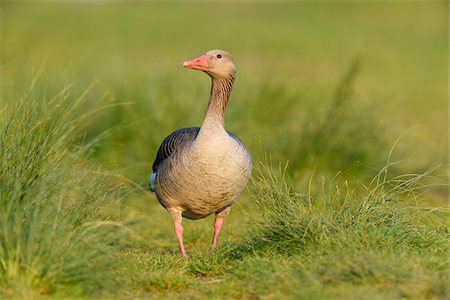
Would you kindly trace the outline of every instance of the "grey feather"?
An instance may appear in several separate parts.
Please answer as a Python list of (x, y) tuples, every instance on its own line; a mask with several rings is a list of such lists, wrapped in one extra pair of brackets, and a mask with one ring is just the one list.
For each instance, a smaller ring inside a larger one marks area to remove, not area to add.
[(186, 144), (191, 144), (195, 139), (200, 129), (199, 127), (190, 127), (188, 128), (183, 128), (179, 129), (172, 133), (164, 139), (159, 148), (152, 168), (153, 172), (157, 171), (158, 167), (164, 160), (168, 158), (176, 151), (184, 148)]

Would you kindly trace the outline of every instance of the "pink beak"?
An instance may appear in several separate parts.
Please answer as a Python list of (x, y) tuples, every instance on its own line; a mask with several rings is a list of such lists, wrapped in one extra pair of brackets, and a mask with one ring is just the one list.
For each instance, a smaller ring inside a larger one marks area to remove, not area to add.
[(189, 68), (197, 70), (206, 71), (209, 69), (208, 62), (209, 57), (207, 55), (203, 55), (199, 57), (192, 60), (186, 61), (183, 64), (183, 66)]

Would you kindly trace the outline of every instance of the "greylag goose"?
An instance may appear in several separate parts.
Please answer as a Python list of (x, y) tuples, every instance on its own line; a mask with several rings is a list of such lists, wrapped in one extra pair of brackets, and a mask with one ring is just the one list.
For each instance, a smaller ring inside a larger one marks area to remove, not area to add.
[(225, 130), (224, 125), (224, 113), (229, 99), (236, 73), (236, 69), (232, 56), (224, 50), (212, 50), (197, 58), (184, 62), (183, 66), (191, 69), (203, 71), (211, 77), (212, 81), (210, 96), (205, 116), (201, 127), (181, 128), (172, 133), (164, 139), (158, 150), (152, 169), (150, 180), (150, 190), (156, 193), (157, 198), (161, 205), (169, 211), (174, 223), (174, 227), (182, 256), (187, 257), (183, 241), (182, 217), (190, 219), (201, 219), (215, 212), (214, 232), (210, 252), (214, 250), (225, 217), (229, 214), (231, 206), (243, 190), (251, 174), (252, 164), (251, 155), (242, 141), (234, 134)]

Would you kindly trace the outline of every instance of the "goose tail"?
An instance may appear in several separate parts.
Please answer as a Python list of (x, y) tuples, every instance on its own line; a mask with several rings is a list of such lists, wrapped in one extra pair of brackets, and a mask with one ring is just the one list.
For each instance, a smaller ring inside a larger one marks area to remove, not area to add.
[(155, 192), (156, 186), (156, 172), (152, 172), (151, 177), (150, 175), (149, 189), (150, 191)]

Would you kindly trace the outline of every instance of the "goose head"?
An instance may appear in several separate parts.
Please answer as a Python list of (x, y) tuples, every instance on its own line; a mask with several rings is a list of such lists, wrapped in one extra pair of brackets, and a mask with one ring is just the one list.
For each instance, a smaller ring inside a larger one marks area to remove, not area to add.
[(183, 66), (185, 67), (197, 70), (203, 71), (214, 79), (225, 79), (235, 75), (236, 71), (234, 61), (231, 55), (227, 52), (223, 50), (210, 50), (205, 54), (197, 58), (183, 62)]

